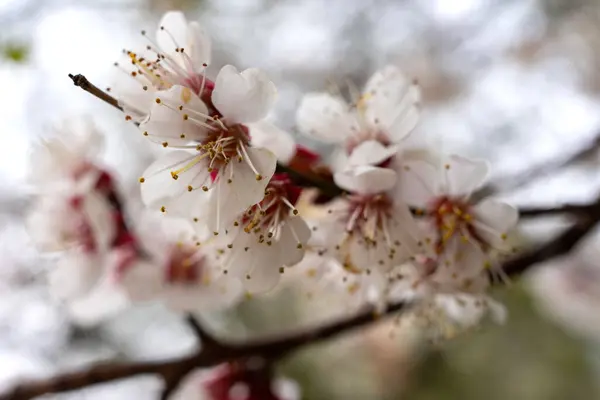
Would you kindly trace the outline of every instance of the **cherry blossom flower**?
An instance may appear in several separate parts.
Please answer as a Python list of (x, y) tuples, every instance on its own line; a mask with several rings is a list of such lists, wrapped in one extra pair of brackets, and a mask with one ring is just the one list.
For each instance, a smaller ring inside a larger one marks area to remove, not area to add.
[(239, 300), (242, 293), (241, 283), (236, 278), (224, 273), (220, 263), (216, 261), (212, 234), (198, 237), (187, 221), (174, 218), (158, 218), (147, 213), (138, 227), (140, 241), (144, 250), (145, 258), (139, 262), (125, 267), (120, 273), (119, 281), (130, 299), (135, 302), (162, 301), (170, 308), (176, 311), (194, 311), (227, 307)]
[(311, 233), (307, 225), (294, 206), (300, 193), (300, 189), (294, 185), (286, 174), (276, 174), (270, 181), (264, 193), (264, 199), (239, 215), (230, 227), (226, 229), (224, 237), (227, 245), (221, 250), (224, 268), (231, 274), (240, 278), (244, 285), (247, 292), (252, 293), (269, 291), (278, 283), (285, 266), (292, 266), (302, 260)]
[(373, 75), (366, 84), (362, 95), (356, 95), (352, 105), (348, 105), (342, 97), (325, 93), (312, 93), (306, 94), (297, 113), (297, 123), (302, 133), (322, 141), (341, 145), (343, 149), (334, 157), (334, 169), (338, 170), (344, 166), (380, 165), (399, 152), (401, 143), (411, 132), (417, 124), (419, 114), (418, 103), (420, 99), (420, 91), (417, 85), (409, 80), (400, 70), (393, 66), (387, 66)]
[(471, 200), (471, 196), (484, 182), (488, 173), (488, 164), (480, 160), (472, 160), (454, 155), (443, 159), (438, 164), (418, 159), (404, 160), (398, 171), (400, 179), (398, 195), (410, 205), (418, 207), (427, 232), (426, 241), (436, 255), (423, 270), (428, 279), (438, 282), (439, 287), (458, 287), (467, 292), (484, 270), (493, 266), (495, 253), (511, 250), (506, 237), (518, 221), (518, 211), (506, 203), (491, 199), (485, 199), (475, 204)]
[[(270, 150), (251, 146), (250, 138), (254, 130), (265, 129), (267, 122), (263, 121), (275, 99), (276, 92), (273, 84), (260, 70), (248, 69), (240, 73), (232, 66), (224, 66), (217, 77), (211, 103), (219, 114), (213, 118), (202, 101), (186, 87), (176, 86), (159, 94), (148, 118), (139, 128), (149, 133), (155, 131), (157, 136), (170, 138), (162, 145), (183, 148), (167, 154), (156, 161), (143, 173), (142, 196), (145, 203), (151, 207), (191, 218), (199, 218), (207, 214), (213, 216), (211, 229), (217, 232), (233, 221), (237, 215), (263, 198), (265, 188), (275, 170), (277, 158)], [(202, 192), (214, 192), (210, 197)]]
[[(358, 273), (364, 271), (369, 273), (376, 268), (384, 272), (406, 261), (411, 257), (421, 252), (420, 230), (406, 205), (393, 196), (393, 190), (396, 184), (396, 173), (390, 169), (368, 166), (362, 166), (334, 174), (334, 179), (338, 186), (348, 191), (349, 195), (332, 203), (330, 211), (330, 223), (323, 226), (334, 240), (328, 244), (335, 257), (347, 271)], [(344, 232), (340, 238), (340, 232)]]
[[(55, 267), (49, 273), (50, 290), (56, 297), (66, 302), (70, 313), (81, 322), (93, 322), (107, 313), (120, 309), (126, 305), (125, 298), (121, 296), (112, 278), (119, 266), (130, 262), (137, 257), (136, 243), (125, 224), (122, 207), (112, 175), (96, 164), (94, 158), (101, 144), (99, 134), (88, 126), (80, 125), (78, 129), (73, 129), (78, 125), (71, 122), (59, 134), (36, 145), (32, 154), (30, 177), (38, 196), (27, 219), (28, 230), (34, 242), (42, 252), (61, 252)], [(102, 300), (106, 296), (111, 296), (111, 301)]]
[[(44, 138), (33, 144), (29, 160), (28, 181), (34, 188), (36, 192), (61, 191), (69, 192), (76, 183), (96, 179), (90, 175), (97, 174), (99, 170), (92, 167), (103, 148), (103, 138), (88, 119), (70, 119), (55, 127), (50, 138)], [(89, 182), (82, 185), (90, 185)]]
[(156, 97), (156, 91), (169, 89), (175, 85), (180, 85), (188, 88), (202, 99), (210, 99), (214, 83), (206, 77), (205, 72), (211, 60), (211, 42), (207, 34), (197, 22), (188, 22), (183, 13), (176, 11), (169, 11), (162, 18), (153, 41), (143, 30), (142, 35), (148, 40), (148, 44), (143, 51), (135, 51), (123, 50), (123, 61), (114, 63), (118, 70), (115, 75), (113, 84), (109, 91), (116, 94), (127, 119), (142, 122), (148, 115), (150, 108)]

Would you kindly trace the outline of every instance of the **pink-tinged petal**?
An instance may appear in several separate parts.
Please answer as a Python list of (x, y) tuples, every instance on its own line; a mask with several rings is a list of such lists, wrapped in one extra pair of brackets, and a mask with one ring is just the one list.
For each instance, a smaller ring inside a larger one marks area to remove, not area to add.
[(60, 299), (69, 300), (85, 296), (89, 294), (94, 286), (98, 283), (103, 273), (103, 265), (100, 258), (86, 253), (75, 251), (71, 251), (59, 260), (55, 268), (49, 274), (50, 289), (53, 294)]
[(214, 105), (225, 118), (229, 124), (238, 123), (249, 123), (258, 121), (266, 117), (273, 106), (277, 96), (277, 91), (274, 84), (263, 71), (253, 68), (244, 70), (240, 73), (236, 68), (230, 65), (226, 65), (220, 71), (215, 82), (215, 88), (212, 94), (212, 100)]
[[(141, 183), (141, 194), (143, 202), (148, 206), (155, 208), (162, 208), (164, 202), (182, 195), (198, 195), (197, 190), (188, 193), (188, 187), (191, 186), (196, 189), (204, 182), (208, 179), (209, 174), (205, 160), (197, 161), (196, 156), (198, 155), (184, 151), (173, 151), (158, 159), (145, 170), (143, 176), (143, 183)], [(188, 166), (191, 166), (184, 172), (176, 172)], [(174, 179), (173, 174), (177, 175), (177, 179)]]
[(475, 226), (477, 230), (477, 234), (486, 242), (498, 249), (506, 248), (510, 246), (506, 243), (507, 235), (517, 224), (519, 216), (518, 210), (510, 205), (493, 199), (485, 199), (474, 207), (474, 212)]
[(280, 247), (282, 263), (287, 266), (293, 266), (303, 259), (306, 247), (311, 235), (311, 231), (303, 218), (299, 216), (289, 217), (282, 228), (281, 234), (278, 240), (278, 246)]
[[(274, 174), (277, 160), (274, 154), (268, 150), (259, 148), (247, 148), (248, 158), (241, 162), (235, 161), (229, 163), (218, 179), (216, 185), (211, 194), (211, 200), (206, 210), (207, 224), (213, 231), (218, 232), (233, 222), (237, 216), (251, 206), (263, 200), (265, 189), (270, 179)], [(257, 179), (256, 169), (262, 179)], [(254, 168), (249, 167), (250, 162)]]
[(396, 196), (403, 201), (411, 206), (422, 208), (426, 208), (429, 204), (439, 193), (439, 189), (441, 177), (439, 171), (430, 163), (420, 160), (409, 160), (401, 162), (398, 171), (398, 183)]
[(247, 124), (250, 132), (251, 142), (252, 146), (261, 148), (265, 148), (275, 154), (279, 162), (286, 163), (286, 164), (294, 157), (296, 150), (295, 140), (290, 133), (284, 130), (280, 129), (272, 123), (263, 120), (251, 124)]
[[(207, 107), (191, 89), (177, 85), (166, 91), (156, 92), (147, 118), (140, 124), (139, 128), (149, 139), (166, 147), (184, 145), (192, 141), (201, 141), (206, 135), (206, 128), (196, 122), (204, 123), (208, 114)], [(180, 106), (184, 109), (179, 110)]]
[(392, 157), (398, 153), (399, 147), (395, 145), (384, 146), (380, 142), (373, 140), (369, 140), (363, 142), (354, 149), (349, 157), (348, 162), (349, 166), (354, 167), (354, 166), (371, 165), (378, 165)]
[(484, 160), (473, 160), (457, 155), (453, 155), (448, 157), (443, 167), (445, 171), (446, 183), (445, 192), (456, 197), (468, 197), (476, 190), (482, 186), (486, 179), (489, 173), (489, 163)]
[(397, 143), (410, 134), (417, 124), (420, 112), (418, 107), (421, 97), (420, 88), (397, 68), (393, 66), (388, 66), (372, 75), (365, 88), (361, 106), (365, 109), (365, 115), (371, 126), (380, 128), (383, 132), (387, 133), (392, 141)]
[(384, 192), (393, 188), (397, 180), (397, 174), (391, 169), (367, 166), (360, 166), (340, 172), (334, 174), (334, 180), (337, 185), (350, 192), (367, 195), (375, 194)]
[(298, 127), (303, 134), (321, 141), (329, 143), (343, 143), (359, 129), (359, 125), (354, 114), (350, 110), (350, 106), (342, 99), (326, 93), (308, 93), (303, 98), (296, 115), (296, 120)]
[(212, 49), (210, 36), (208, 34), (205, 29), (196, 22), (192, 22), (188, 24), (187, 39), (187, 46), (185, 49), (185, 53), (189, 55), (196, 70), (202, 68), (203, 64), (209, 65), (211, 62), (211, 53)]

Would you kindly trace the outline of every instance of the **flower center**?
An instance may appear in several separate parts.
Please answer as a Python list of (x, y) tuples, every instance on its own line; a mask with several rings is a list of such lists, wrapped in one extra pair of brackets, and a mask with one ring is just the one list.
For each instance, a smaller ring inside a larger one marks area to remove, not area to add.
[(464, 201), (444, 196), (437, 199), (433, 202), (429, 212), (433, 217), (435, 226), (438, 233), (438, 239), (435, 245), (435, 250), (437, 254), (441, 254), (444, 250), (447, 243), (451, 238), (459, 236), (465, 242), (472, 238), (476, 239), (480, 243), (485, 244), (477, 235), (472, 225), (473, 217), (470, 211), (470, 205)]
[(275, 174), (270, 181), (265, 190), (265, 196), (261, 202), (251, 207), (244, 213), (239, 222), (235, 221), (236, 227), (240, 224), (243, 226), (246, 233), (251, 233), (260, 234), (259, 243), (265, 242), (270, 245), (270, 239), (278, 239), (282, 223), (288, 218), (290, 210), (297, 216), (298, 212), (294, 205), (297, 201), (301, 192), (300, 188), (294, 185), (287, 174)]
[[(250, 139), (248, 129), (245, 125), (237, 124), (229, 126), (219, 118), (215, 117), (203, 126), (208, 128), (205, 139), (194, 148), (200, 153), (188, 163), (181, 168), (171, 171), (171, 175), (173, 179), (177, 180), (180, 174), (186, 172), (200, 162), (206, 160), (211, 177), (212, 182), (217, 180), (224, 167), (233, 161), (239, 163), (245, 162), (252, 170), (256, 176), (256, 180), (261, 180), (262, 176), (252, 162), (246, 149), (249, 144)], [(224, 177), (229, 183), (233, 183), (233, 169), (230, 169), (230, 176)], [(201, 188), (207, 192), (210, 188), (205, 185)], [(189, 191), (196, 189), (189, 186)], [(184, 114), (184, 119), (187, 115), (188, 114)]]
[(391, 260), (395, 258), (397, 250), (401, 243), (395, 237), (392, 231), (395, 227), (396, 222), (393, 216), (393, 200), (384, 194), (368, 195), (353, 194), (348, 197), (349, 205), (344, 211), (344, 217), (346, 234), (340, 245), (335, 248), (346, 254), (342, 263), (345, 270), (354, 273), (361, 273), (362, 269), (354, 264), (352, 260), (352, 243), (360, 245), (366, 252), (377, 248), (382, 250), (381, 258), (377, 262), (382, 266)]
[(172, 249), (168, 262), (166, 270), (166, 279), (168, 283), (191, 284), (196, 283), (202, 278), (204, 269), (205, 257), (195, 249), (191, 247), (177, 244)]
[(392, 201), (387, 195), (381, 194), (365, 196), (366, 195), (353, 194), (348, 197), (349, 203), (346, 218), (346, 231), (349, 233), (358, 232), (362, 233), (366, 240), (375, 241), (377, 231), (383, 231), (386, 227), (386, 220), (390, 218), (391, 210), (393, 206)]

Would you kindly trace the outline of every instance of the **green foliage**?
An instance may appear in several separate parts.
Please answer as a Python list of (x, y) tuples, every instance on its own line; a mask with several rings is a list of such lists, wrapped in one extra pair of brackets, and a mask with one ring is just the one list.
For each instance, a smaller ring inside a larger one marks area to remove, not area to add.
[(585, 345), (536, 313), (529, 296), (521, 288), (513, 287), (501, 296), (509, 310), (509, 321), (504, 327), (489, 326), (462, 336), (448, 343), (424, 359), (413, 377), (407, 396), (412, 400), (449, 399), (478, 400), (482, 399), (497, 400), (511, 399), (518, 400), (561, 400), (573, 398), (582, 399), (599, 398), (598, 388), (594, 383), (594, 378), (587, 361)]
[(1, 45), (0, 48), (2, 58), (8, 61), (16, 63), (24, 63), (28, 61), (30, 53), (30, 49), (29, 45), (23, 43), (13, 42), (8, 42)]

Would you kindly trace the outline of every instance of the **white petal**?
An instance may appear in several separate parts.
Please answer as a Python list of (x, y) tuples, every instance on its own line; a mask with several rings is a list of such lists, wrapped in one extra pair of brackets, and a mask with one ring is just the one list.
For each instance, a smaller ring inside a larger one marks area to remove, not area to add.
[(156, 32), (156, 39), (160, 50), (165, 52), (171, 56), (177, 56), (175, 49), (185, 46), (188, 42), (188, 23), (183, 13), (179, 11), (169, 11), (164, 14), (160, 21), (159, 26)]
[(259, 121), (267, 116), (273, 105), (276, 99), (277, 91), (274, 84), (263, 71), (253, 68), (244, 70), (240, 74), (236, 68), (230, 65), (226, 65), (220, 71), (215, 82), (215, 88), (212, 94), (212, 100), (214, 105), (226, 119), (228, 123), (247, 123)]
[[(275, 155), (268, 150), (257, 148), (247, 148), (249, 160), (263, 178), (258, 181), (255, 173), (245, 160), (241, 162), (234, 161), (229, 163), (217, 181), (216, 186), (211, 192), (211, 201), (206, 209), (207, 215), (207, 224), (213, 231), (218, 232), (233, 222), (239, 214), (243, 212), (249, 207), (259, 202), (263, 199), (266, 186), (275, 171), (277, 161)], [(227, 180), (231, 177), (231, 183)]]
[[(265, 293), (271, 291), (279, 282), (281, 278), (280, 268), (284, 266), (282, 262), (274, 262), (273, 260), (278, 259), (273, 257), (267, 249), (263, 249), (263, 252), (254, 252), (253, 255), (257, 260), (252, 262), (252, 268), (248, 274), (249, 278), (246, 277), (242, 278), (242, 282), (246, 291), (250, 293)], [(264, 260), (264, 264), (260, 262)]]
[(264, 293), (273, 289), (280, 279), (281, 274), (279, 270), (284, 265), (281, 259), (282, 254), (278, 243), (274, 242), (270, 247), (266, 242), (258, 243), (258, 237), (253, 233), (247, 233), (240, 229), (232, 244), (232, 249), (228, 251), (227, 257), (223, 267), (228, 270), (228, 274), (239, 279), (247, 292), (254, 293)]
[(179, 170), (189, 165), (195, 161), (196, 154), (191, 153), (184, 151), (173, 151), (158, 159), (145, 170), (143, 176), (145, 181), (141, 185), (141, 193), (143, 202), (148, 206), (153, 207), (161, 207), (163, 202), (183, 195), (192, 196), (198, 196), (198, 190), (188, 193), (188, 186), (195, 188), (199, 187), (208, 179), (209, 175), (206, 164), (202, 161), (198, 162), (186, 171), (177, 174), (178, 178), (174, 179), (171, 173)]
[(384, 192), (393, 188), (396, 183), (397, 175), (392, 169), (367, 166), (363, 166), (350, 169), (343, 172), (334, 173), (334, 182), (343, 189), (347, 190), (353, 193), (365, 194), (366, 195)]
[(98, 282), (103, 273), (103, 266), (100, 258), (87, 254), (79, 252), (70, 252), (63, 257), (49, 275), (50, 287), (53, 294), (59, 298), (68, 300), (86, 296)]
[(251, 144), (255, 147), (260, 147), (268, 149), (274, 154), (275, 154), (279, 162), (288, 163), (294, 155), (296, 150), (296, 145), (294, 139), (291, 134), (264, 120), (253, 123), (247, 124), (251, 139)]
[(505, 235), (511, 231), (516, 225), (519, 217), (517, 209), (508, 204), (492, 199), (485, 199), (474, 207), (474, 216), (477, 223), (476, 227), (478, 235), (485, 241), (494, 247), (501, 249), (507, 246)]
[(159, 299), (163, 294), (164, 289), (165, 271), (161, 266), (148, 262), (141, 261), (127, 267), (120, 277), (119, 283), (130, 300), (134, 302), (145, 302)]
[[(124, 114), (131, 117), (133, 121), (140, 122), (146, 117), (155, 99), (155, 88), (153, 84), (148, 84), (147, 80), (138, 74), (139, 66), (132, 64), (132, 58), (127, 54), (122, 54), (118, 60), (118, 64), (111, 73), (110, 84), (110, 93), (117, 98), (119, 104), (123, 109)], [(136, 76), (131, 75), (132, 71), (136, 73)], [(146, 56), (138, 54), (138, 58)], [(142, 89), (146, 85), (146, 90)]]
[(93, 326), (106, 319), (113, 316), (129, 307), (130, 303), (123, 291), (116, 283), (106, 277), (86, 296), (69, 302), (68, 307), (68, 311), (78, 324), (86, 326)]
[(347, 153), (346, 148), (344, 147), (337, 146), (333, 151), (329, 158), (328, 164), (329, 164), (333, 172), (343, 172), (350, 167), (354, 167), (349, 163), (349, 157)]
[(372, 75), (365, 88), (363, 99), (366, 117), (372, 126), (379, 127), (388, 134), (393, 142), (397, 143), (407, 136), (414, 128), (418, 122), (419, 112), (418, 105), (421, 96), (419, 87), (405, 76), (399, 69), (393, 66), (388, 66)]
[(398, 176), (397, 197), (412, 206), (423, 208), (427, 207), (429, 202), (433, 200), (438, 195), (441, 176), (434, 166), (427, 162), (420, 160), (409, 160), (411, 161), (400, 162), (400, 167), (398, 170)]
[[(139, 129), (152, 141), (170, 146), (183, 145), (195, 140), (200, 142), (206, 135), (206, 128), (196, 124), (192, 119), (199, 120), (204, 123), (207, 119), (195, 114), (208, 115), (206, 106), (199, 97), (188, 88), (177, 85), (168, 90), (157, 92), (154, 97), (161, 100), (159, 103), (153, 101), (148, 117), (140, 124)], [(181, 111), (177, 108), (181, 106), (186, 108)], [(184, 119), (187, 114), (188, 119)]]
[[(282, 252), (281, 257), (282, 263), (288, 266), (293, 266), (302, 260), (309, 239), (311, 235), (311, 231), (303, 218), (299, 216), (288, 217), (282, 229), (281, 235), (278, 241)], [(300, 243), (301, 248), (297, 248)]]
[(210, 65), (211, 61), (211, 41), (209, 36), (205, 29), (196, 22), (195, 21), (190, 23), (189, 22), (187, 34), (187, 46), (184, 51), (191, 57), (195, 69), (202, 68), (203, 64)]
[(473, 160), (457, 155), (451, 155), (447, 160), (444, 166), (446, 179), (446, 189), (447, 193), (453, 196), (463, 196), (468, 197), (477, 189), (483, 185), (489, 173), (489, 165), (487, 161), (483, 160)]
[(399, 150), (398, 146), (394, 145), (384, 146), (380, 142), (373, 140), (369, 140), (363, 142), (354, 149), (351, 154), (348, 161), (350, 166), (373, 165), (380, 164), (395, 155)]
[(72, 219), (71, 211), (67, 206), (67, 199), (47, 196), (44, 196), (37, 200), (33, 209), (27, 216), (26, 221), (26, 227), (29, 235), (36, 247), (43, 251), (54, 251), (65, 250), (67, 243), (65, 237), (75, 229)]
[(298, 127), (303, 134), (328, 143), (343, 143), (356, 132), (359, 128), (355, 115), (350, 111), (350, 107), (343, 99), (324, 93), (308, 93), (303, 98), (296, 115), (296, 120)]

